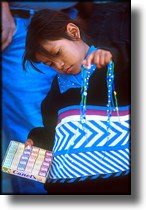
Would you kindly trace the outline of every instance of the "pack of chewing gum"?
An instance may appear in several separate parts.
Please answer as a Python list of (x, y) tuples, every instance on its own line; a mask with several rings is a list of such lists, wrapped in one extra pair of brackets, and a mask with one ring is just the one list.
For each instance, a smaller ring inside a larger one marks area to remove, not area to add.
[(28, 145), (27, 147), (24, 143), (17, 142), (19, 141), (15, 141), (11, 140), (3, 160), (2, 167), (2, 171), (11, 174), (25, 178), (40, 182), (45, 183), (48, 175), (50, 166), (52, 162), (53, 157), (53, 153), (50, 151), (33, 146)]

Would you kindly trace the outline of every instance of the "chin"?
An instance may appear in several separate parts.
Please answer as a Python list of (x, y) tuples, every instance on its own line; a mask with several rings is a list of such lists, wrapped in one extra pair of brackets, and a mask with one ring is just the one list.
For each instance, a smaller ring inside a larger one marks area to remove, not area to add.
[(77, 70), (72, 73), (73, 74), (75, 75), (80, 73), (81, 72), (81, 68), (77, 68), (79, 69), (75, 69)]
[(79, 71), (74, 72), (71, 74), (76, 75), (80, 73), (80, 69)]

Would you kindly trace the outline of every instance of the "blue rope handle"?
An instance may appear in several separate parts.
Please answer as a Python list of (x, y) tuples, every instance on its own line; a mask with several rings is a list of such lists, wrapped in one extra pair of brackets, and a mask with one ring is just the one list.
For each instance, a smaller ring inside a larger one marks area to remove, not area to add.
[[(114, 80), (114, 63), (111, 59), (109, 63), (107, 66), (107, 72), (106, 76), (107, 88), (108, 93), (107, 94), (108, 99), (107, 106), (107, 112), (108, 119), (107, 121), (108, 123), (107, 130), (110, 126), (110, 120), (114, 107), (117, 112), (118, 117), (119, 116), (118, 103), (117, 97), (117, 93), (115, 89)], [(87, 93), (89, 81), (90, 73), (89, 69), (88, 69), (84, 66), (82, 66), (82, 78), (81, 89), (80, 94), (81, 92), (80, 112), (80, 119), (84, 129), (85, 126), (86, 116), (86, 111)]]
[(119, 111), (118, 106), (117, 93), (115, 89), (114, 78), (115, 77), (114, 72), (114, 63), (111, 59), (108, 65), (106, 79), (107, 83), (107, 87), (108, 93), (107, 92), (108, 100), (107, 107), (107, 111), (108, 121), (107, 119), (108, 124), (107, 129), (109, 129), (110, 125), (110, 117), (111, 119), (113, 109), (115, 109), (117, 111), (117, 115), (119, 118)]

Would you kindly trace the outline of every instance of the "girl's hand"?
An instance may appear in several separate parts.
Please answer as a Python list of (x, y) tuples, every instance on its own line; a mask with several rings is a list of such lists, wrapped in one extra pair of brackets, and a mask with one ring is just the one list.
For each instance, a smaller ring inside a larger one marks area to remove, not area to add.
[(99, 49), (95, 51), (90, 54), (82, 63), (83, 65), (89, 69), (90, 69), (92, 63), (93, 64), (94, 64), (98, 67), (96, 68), (101, 68), (109, 63), (112, 58), (112, 56), (111, 52), (106, 50)]
[(33, 146), (33, 140), (31, 139), (27, 139), (25, 143), (26, 148), (28, 146)]

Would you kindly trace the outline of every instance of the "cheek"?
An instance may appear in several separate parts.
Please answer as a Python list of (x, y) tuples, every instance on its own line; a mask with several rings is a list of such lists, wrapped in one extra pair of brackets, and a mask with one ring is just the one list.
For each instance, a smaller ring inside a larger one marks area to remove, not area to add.
[(80, 63), (82, 59), (82, 55), (79, 50), (76, 49), (76, 50), (72, 52), (72, 54), (71, 59), (74, 60), (74, 61), (79, 63), (79, 61)]
[(75, 44), (72, 44), (70, 47), (66, 52), (63, 57), (64, 57), (65, 61), (71, 64), (73, 64), (79, 66), (79, 64), (81, 64), (84, 58), (83, 54), (81, 50), (81, 47)]
[(77, 46), (76, 49), (75, 55), (78, 60), (81, 61), (84, 59), (84, 56), (81, 46)]

